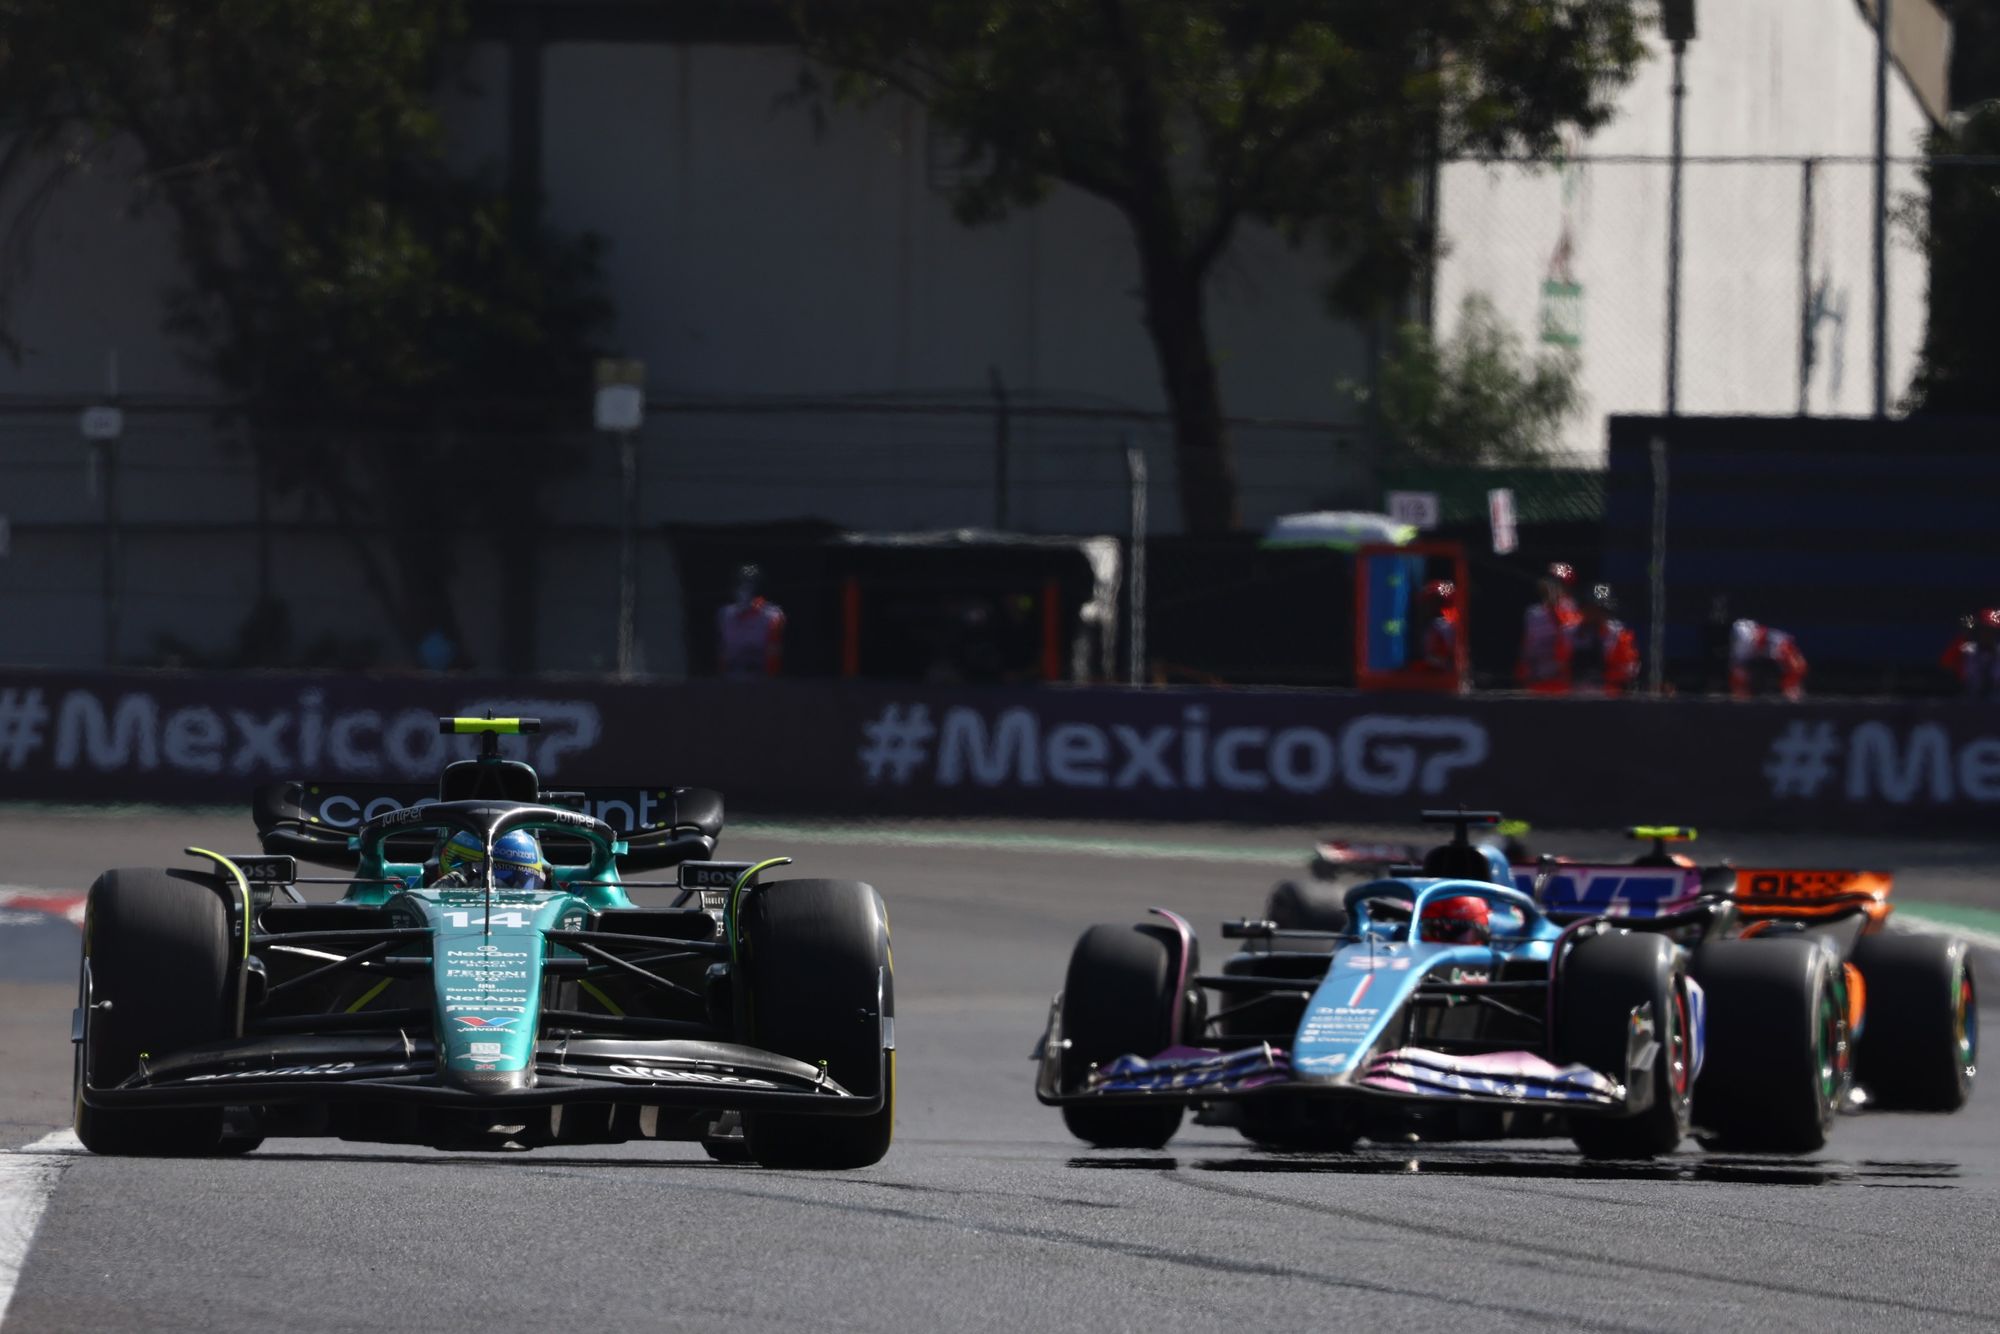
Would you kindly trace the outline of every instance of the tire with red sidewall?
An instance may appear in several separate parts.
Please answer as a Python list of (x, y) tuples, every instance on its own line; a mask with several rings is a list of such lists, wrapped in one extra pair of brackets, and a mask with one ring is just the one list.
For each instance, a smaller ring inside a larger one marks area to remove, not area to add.
[(1570, 1118), (1570, 1134), (1582, 1152), (1596, 1158), (1644, 1158), (1674, 1152), (1689, 1127), (1691, 1036), (1684, 959), (1675, 944), (1660, 934), (1614, 931), (1584, 938), (1568, 951), (1558, 980), (1554, 1043), (1558, 1063), (1578, 1063), (1621, 1079), (1628, 1059), (1632, 1011), (1642, 1006), (1650, 1007), (1658, 1049), (1652, 1074), (1654, 1098), (1647, 1110), (1626, 1118), (1574, 1113)]

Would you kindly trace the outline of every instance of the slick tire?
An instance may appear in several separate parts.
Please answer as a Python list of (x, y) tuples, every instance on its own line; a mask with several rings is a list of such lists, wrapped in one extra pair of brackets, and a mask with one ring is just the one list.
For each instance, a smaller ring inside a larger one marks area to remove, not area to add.
[(1856, 1075), (1875, 1105), (1888, 1109), (1947, 1112), (1962, 1108), (1972, 1092), (1977, 1060), (1977, 1009), (1974, 983), (1964, 942), (1937, 936), (1880, 933), (1859, 938), (1851, 959), (1863, 976), (1866, 1010), (1856, 1051)]
[[(1081, 1088), (1092, 1067), (1124, 1055), (1152, 1055), (1170, 1045), (1176, 1008), (1187, 1002), (1178, 992), (1179, 966), (1175, 933), (1149, 925), (1094, 925), (1080, 938), (1071, 955), (1063, 992), (1062, 1035), (1068, 1044), (1062, 1055), (1061, 1086), (1067, 1091)], [(1075, 1137), (1099, 1148), (1159, 1149), (1165, 1145), (1181, 1125), (1182, 1105), (1066, 1104), (1062, 1109), (1065, 1124)]]
[(1654, 1099), (1648, 1109), (1632, 1117), (1571, 1116), (1570, 1135), (1584, 1155), (1595, 1158), (1644, 1158), (1674, 1152), (1689, 1128), (1692, 1047), (1691, 1015), (1683, 968), (1677, 948), (1663, 936), (1640, 933), (1608, 933), (1583, 939), (1567, 954), (1558, 983), (1555, 1047), (1558, 1062), (1579, 1062), (1601, 1072), (1620, 1072), (1626, 1067), (1632, 1011), (1643, 1004), (1652, 1008), (1658, 1049), (1653, 1070)]
[[(1350, 922), (1341, 892), (1330, 886), (1287, 880), (1274, 885), (1266, 901), (1265, 916), (1282, 928), (1331, 932), (1346, 932)], [(1331, 950), (1336, 942), (1287, 941), (1287, 949), (1316, 948)]]
[(246, 1151), (259, 1141), (240, 1137), (226, 1139), (223, 1108), (107, 1108), (87, 1106), (81, 1096), (85, 1074), (94, 1088), (114, 1087), (137, 1071), (141, 1058), (155, 1059), (193, 1046), (234, 1036), (239, 1028), (229, 915), (218, 878), (184, 870), (124, 869), (105, 872), (91, 887), (87, 900), (79, 1005), (86, 1005), (83, 1041), (76, 1047), (73, 1096), (74, 1130), (84, 1146), (96, 1154), (133, 1156), (219, 1155)]
[(882, 1097), (881, 1109), (863, 1116), (744, 1113), (744, 1143), (750, 1158), (760, 1165), (785, 1168), (852, 1169), (876, 1164), (886, 1155), (894, 1136), (895, 1054), (884, 1043), (885, 1018), (893, 1015), (893, 969), (887, 911), (878, 892), (863, 882), (833, 880), (791, 880), (759, 887), (749, 895), (741, 928), (752, 1044), (821, 1066), (849, 1093)]
[(1708, 1017), (1706, 1054), (1694, 1097), (1694, 1117), (1704, 1147), (1721, 1150), (1806, 1154), (1822, 1149), (1849, 1078), (1846, 987), (1839, 961), (1811, 939), (1785, 937), (1710, 942), (1694, 954), (1693, 976), (1705, 991)]

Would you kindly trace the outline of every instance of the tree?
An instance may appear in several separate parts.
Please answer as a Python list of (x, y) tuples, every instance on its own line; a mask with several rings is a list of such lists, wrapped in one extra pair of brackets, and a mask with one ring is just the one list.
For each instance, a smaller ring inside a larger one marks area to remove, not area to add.
[(1427, 462), (1499, 466), (1549, 463), (1559, 449), (1562, 424), (1582, 405), (1573, 353), (1549, 352), (1531, 358), (1487, 298), (1474, 294), (1464, 298), (1456, 331), (1441, 344), (1424, 325), (1409, 323), (1399, 328), (1395, 349), (1381, 368), (1377, 404), (1382, 424), (1392, 440)]
[[(137, 203), (170, 212), (187, 280), (169, 295), (169, 326), (195, 362), (238, 398), (269, 484), (325, 507), (407, 649), (438, 627), (453, 636), (451, 530), (501, 500), (532, 507), (536, 476), (552, 465), (548, 401), (582, 402), (596, 332), (610, 311), (597, 286), (594, 242), (560, 240), (535, 223), (534, 203), (446, 170), (435, 92), (464, 19), (460, 0), (0, 0), (0, 123), (18, 127), (0, 158), (0, 190), (23, 202), (7, 220), (5, 277), (18, 277), (41, 205), (81, 167), (135, 159)], [(510, 527), (500, 546), (516, 558), (533, 518)]]
[(1173, 418), (1185, 527), (1212, 533), (1234, 526), (1237, 494), (1205, 313), (1205, 283), (1239, 227), (1249, 220), (1273, 226), (1295, 244), (1322, 244), (1340, 267), (1329, 294), (1343, 311), (1376, 318), (1396, 308), (1431, 249), (1418, 207), (1422, 166), (1442, 154), (1551, 151), (1566, 126), (1595, 127), (1611, 114), (1610, 96), (1639, 61), (1642, 0), (916, 0), (882, 5), (820, 0), (794, 9), (805, 54), (834, 73), (831, 93), (851, 104), (900, 93), (917, 101), (963, 146), (954, 209), (968, 225), (991, 221), (1038, 201), (1061, 182), (1114, 206), (1129, 224), (1139, 263), (1143, 312)]
[(1995, 329), (1994, 312), (2000, 308), (2000, 275), (1992, 263), (1992, 238), (2000, 232), (2000, 169), (1993, 164), (2000, 151), (2000, 100), (2000, 84), (2000, 14), (1991, 3), (1951, 0), (1945, 5), (1953, 24), (1951, 85), (1955, 104), (1968, 107), (1951, 126), (1934, 131), (1928, 139), (1923, 191), (1900, 201), (1896, 217), (1929, 258), (1927, 328), (1920, 360), (1905, 407), (1915, 410), (1939, 412), (2000, 412), (2000, 332)]

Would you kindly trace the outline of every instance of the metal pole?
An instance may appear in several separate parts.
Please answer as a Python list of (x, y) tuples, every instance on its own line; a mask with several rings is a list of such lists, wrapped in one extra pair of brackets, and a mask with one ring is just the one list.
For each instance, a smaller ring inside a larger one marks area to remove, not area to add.
[(627, 431), (620, 434), (622, 509), (620, 544), (620, 585), (617, 639), (617, 672), (622, 678), (633, 675), (636, 643), (637, 562), (636, 555), (637, 499), (637, 464), (636, 433)]
[(989, 377), (995, 401), (994, 522), (995, 531), (1007, 531), (1009, 523), (1010, 418), (1007, 391), (1000, 369), (997, 365), (989, 367)]
[(1812, 270), (1814, 234), (1814, 203), (1816, 160), (1809, 157), (1802, 160), (1802, 179), (1799, 266), (1800, 333), (1797, 414), (1807, 416), (1809, 409), (1809, 384), (1815, 356), (1813, 341), (1815, 322)]
[(1676, 40), (1672, 48), (1672, 94), (1667, 305), (1665, 411), (1668, 416), (1678, 415), (1680, 300), (1682, 244), (1683, 113), (1685, 98), (1684, 63), (1686, 41)]
[(1653, 492), (1651, 550), (1649, 569), (1650, 622), (1648, 647), (1650, 692), (1656, 696), (1664, 692), (1665, 592), (1666, 527), (1668, 475), (1666, 441), (1656, 436), (1650, 444)]
[[(114, 436), (102, 442), (104, 549), (102, 595), (104, 660), (107, 667), (115, 666), (119, 624), (118, 577), (120, 550), (117, 503), (117, 440)], [(119, 395), (119, 365), (117, 349), (111, 348), (107, 356), (107, 402), (115, 408)]]
[(104, 664), (108, 667), (116, 666), (119, 616), (118, 603), (119, 537), (117, 519), (117, 440), (107, 439), (101, 442), (103, 487), (102, 492), (103, 551), (102, 556), (102, 629)]
[(1133, 685), (1144, 684), (1146, 677), (1146, 631), (1145, 612), (1146, 600), (1147, 467), (1143, 449), (1133, 444), (1129, 431), (1124, 437), (1124, 450), (1130, 488), (1130, 585), (1128, 682)]
[(1887, 321), (1887, 178), (1889, 31), (1890, 0), (1875, 0), (1878, 49), (1876, 65), (1875, 98), (1873, 257), (1873, 415), (1878, 418), (1887, 416), (1887, 368), (1886, 345)]

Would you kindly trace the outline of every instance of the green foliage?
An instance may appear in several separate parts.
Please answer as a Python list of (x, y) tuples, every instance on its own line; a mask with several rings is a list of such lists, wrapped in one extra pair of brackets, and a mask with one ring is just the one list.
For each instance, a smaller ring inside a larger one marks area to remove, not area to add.
[[(1901, 200), (1896, 217), (1930, 259), (1928, 317), (1921, 359), (1905, 407), (1936, 412), (2000, 412), (2000, 335), (1994, 325), (1994, 311), (2000, 308), (2000, 270), (1993, 262), (1993, 238), (2000, 233), (2000, 168), (1992, 165), (2000, 155), (2000, 103), (1989, 103), (1962, 119), (1956, 128), (1933, 133), (1929, 147), (1933, 158), (1922, 171), (1926, 191)], [(1982, 159), (1968, 162), (1936, 159), (1950, 154)]]
[[(462, 0), (0, 0), (0, 122), (18, 131), (0, 156), (0, 191), (18, 202), (7, 218), (0, 276), (19, 278), (42, 207), (74, 172), (136, 161), (135, 199), (173, 217), (186, 281), (169, 295), (169, 326), (191, 359), (241, 400), (270, 484), (329, 507), (341, 520), (427, 534), (425, 542), (352, 543), (363, 574), (411, 645), (437, 623), (437, 589), (451, 574), (446, 545), (428, 539), (457, 512), (478, 511), (485, 496), (534, 496), (527, 482), (560, 461), (547, 437), (556, 416), (575, 418), (588, 388), (594, 336), (608, 318), (592, 240), (562, 240), (540, 229), (527, 202), (447, 170), (435, 96), (452, 42), (464, 29)], [(433, 500), (446, 485), (461, 503), (440, 513)]]
[(450, 177), (442, 162), (442, 130), (433, 97), (447, 44), (463, 28), (462, 0), (92, 0), (0, 0), (0, 118), (27, 128), (3, 164), (15, 174), (62, 173), (120, 146), (137, 154), (139, 201), (168, 208), (176, 220), (189, 283), (173, 296), (173, 323), (194, 358), (233, 392), (335, 415), (361, 404), (369, 412), (501, 390), (511, 397), (583, 390), (590, 361), (589, 335), (607, 311), (594, 289), (591, 247), (542, 236), (496, 191)]
[(1561, 426), (1582, 404), (1574, 354), (1550, 351), (1531, 357), (1485, 296), (1467, 295), (1462, 304), (1456, 329), (1441, 345), (1423, 325), (1409, 324), (1399, 329), (1395, 349), (1380, 370), (1378, 406), (1385, 431), (1408, 453), (1425, 462), (1496, 466), (1548, 463), (1559, 451)]
[(1202, 284), (1239, 225), (1253, 219), (1332, 256), (1340, 275), (1329, 293), (1342, 311), (1375, 317), (1395, 310), (1432, 250), (1418, 204), (1424, 164), (1443, 154), (1551, 151), (1565, 127), (1599, 125), (1642, 54), (1640, 27), (1651, 0), (912, 0), (886, 5), (819, 0), (794, 6), (807, 55), (834, 72), (832, 93), (853, 104), (899, 92), (921, 102), (962, 147), (953, 205), (967, 223), (986, 222), (1038, 201), (1059, 181), (1107, 201), (1130, 221), (1140, 262), (1143, 300), (1182, 450), (1183, 516), (1194, 530), (1222, 526), (1227, 516), (1208, 493), (1230, 479), (1202, 307)]

